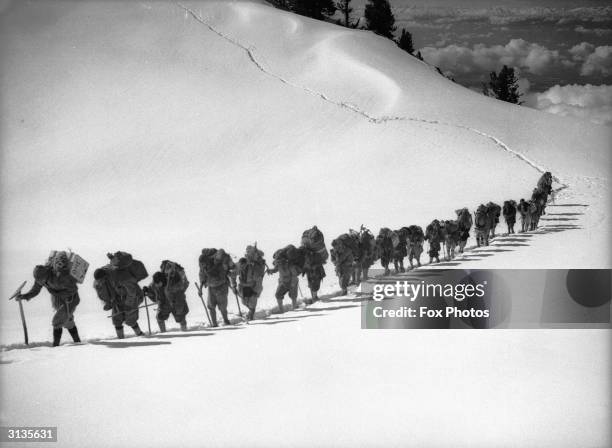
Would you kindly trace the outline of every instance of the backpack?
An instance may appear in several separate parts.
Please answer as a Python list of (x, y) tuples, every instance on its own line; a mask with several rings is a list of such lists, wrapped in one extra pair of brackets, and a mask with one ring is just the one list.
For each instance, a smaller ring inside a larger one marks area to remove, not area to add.
[(484, 205), (480, 205), (477, 210), (475, 214), (475, 227), (478, 229), (483, 229), (487, 227), (488, 225), (488, 213), (487, 209)]
[(113, 268), (117, 270), (127, 270), (135, 278), (137, 282), (142, 280), (148, 277), (148, 273), (143, 263), (139, 260), (133, 259), (132, 255), (126, 252), (119, 251), (112, 254), (110, 253), (106, 255), (110, 259), (110, 263)]
[(264, 256), (264, 252), (258, 249), (256, 243), (254, 245), (250, 245), (246, 247), (244, 260), (254, 263), (261, 264), (265, 264)]
[(113, 269), (111, 265), (106, 265), (100, 268), (99, 268), (94, 271), (94, 280), (93, 285), (99, 299), (105, 303), (105, 305), (112, 306), (113, 299), (115, 295), (111, 281), (111, 272)]
[(282, 248), (277, 250), (273, 255), (273, 259), (277, 264), (280, 262), (285, 262), (291, 265), (299, 267), (301, 269), (303, 269), (305, 261), (305, 256), (303, 251), (297, 248), (294, 245), (290, 244)]
[(170, 278), (172, 274), (177, 274), (180, 278), (181, 283), (185, 286), (185, 290), (189, 283), (187, 278), (185, 272), (184, 268), (179, 264), (175, 262), (167, 260), (163, 260), (160, 266), (160, 272), (165, 275), (169, 283)]
[(384, 227), (380, 229), (379, 234), (377, 239), (382, 240), (381, 242), (384, 246), (384, 240), (386, 240), (390, 241), (393, 248), (397, 247), (398, 243), (399, 245), (400, 239), (398, 233), (393, 231), (388, 228)]
[(501, 213), (501, 208), (498, 204), (491, 202), (490, 201), (487, 205), (488, 209), (494, 218), (496, 223), (499, 222), (499, 217)]
[(426, 228), (426, 232), (427, 238), (425, 238), (431, 241), (429, 242), (438, 242), (441, 237), (442, 232), (441, 230), (441, 226), (440, 222), (436, 219), (431, 222)]
[(75, 279), (79, 283), (83, 283), (89, 266), (89, 263), (77, 254), (72, 252), (66, 253), (62, 251), (57, 251), (53, 250), (50, 254), (47, 263), (51, 263), (54, 257), (59, 254), (65, 254), (67, 257), (68, 271), (71, 277)]
[(411, 243), (422, 243), (424, 240), (424, 235), (423, 231), (421, 227), (416, 225), (410, 225), (412, 226), (408, 227), (409, 232), (408, 234), (408, 238)]
[(360, 242), (360, 236), (359, 232), (355, 231), (351, 229), (350, 231), (349, 229), (349, 235), (351, 239), (352, 240), (350, 244), (351, 244), (353, 254), (356, 258), (360, 258), (362, 254), (362, 252)]
[(394, 232), (398, 235), (399, 243), (399, 244), (406, 243), (409, 237), (410, 233), (410, 229), (407, 227), (403, 227)]
[(317, 251), (325, 247), (324, 238), (323, 233), (316, 227), (318, 226), (314, 226), (310, 229), (308, 229), (303, 232), (301, 240), (301, 245), (313, 251)]
[(213, 248), (204, 248), (202, 250), (198, 260), (199, 261), (199, 265), (201, 269), (206, 268), (211, 265), (212, 265), (213, 261), (213, 258), (217, 251), (217, 249)]
[(503, 210), (503, 214), (504, 216), (508, 216), (515, 215), (517, 210), (515, 201), (505, 201), (504, 203)]
[(310, 229), (308, 229), (303, 232), (301, 240), (301, 246), (314, 253), (313, 254), (312, 261), (316, 264), (325, 264), (329, 257), (329, 253), (325, 245), (323, 233), (315, 225)]
[(333, 248), (340, 253), (346, 251), (350, 251), (354, 254), (358, 254), (359, 249), (358, 245), (358, 241), (350, 235), (345, 233), (337, 237), (332, 243)]
[(448, 220), (444, 222), (444, 227), (447, 235), (452, 236), (458, 232), (459, 230), (459, 226), (457, 222), (452, 220)]
[(375, 246), (375, 239), (372, 233), (369, 230), (365, 229), (360, 232), (359, 241), (360, 248), (363, 253), (370, 253), (374, 250)]

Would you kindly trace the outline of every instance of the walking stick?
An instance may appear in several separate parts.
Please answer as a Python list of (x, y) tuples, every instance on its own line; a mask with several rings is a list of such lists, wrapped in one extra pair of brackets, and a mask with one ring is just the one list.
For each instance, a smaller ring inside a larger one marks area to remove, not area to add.
[(144, 298), (146, 311), (147, 316), (148, 332), (148, 333), (150, 337), (151, 333), (150, 319), (148, 307), (147, 296), (148, 295), (144, 294)]
[(241, 309), (236, 288), (233, 287), (231, 288), (235, 296), (237, 303), (239, 314), (240, 318), (244, 320), (244, 318)]
[(210, 315), (207, 307), (204, 301), (202, 293), (202, 285), (200, 285), (196, 282), (195, 281), (195, 285), (198, 292), (198, 296), (199, 296), (204, 307), (207, 318), (209, 322), (209, 326), (213, 327), (212, 326), (212, 323)]
[[(19, 305), (20, 315), (22, 323), (24, 334), (25, 344), (29, 346), (28, 334), (26, 322), (22, 302), (21, 300), (17, 300), (17, 301)], [(24, 281), (15, 292), (9, 299), (10, 300), (11, 300), (21, 294), (21, 290), (22, 290), (26, 283), (26, 281)]]
[[(124, 312), (124, 311), (119, 310), (117, 306), (117, 310), (110, 315), (105, 317), (110, 318), (111, 318)], [(153, 306), (151, 305), (142, 305), (138, 307), (138, 309), (147, 307), (148, 306)], [(115, 305), (113, 305), (113, 310), (115, 310)]]

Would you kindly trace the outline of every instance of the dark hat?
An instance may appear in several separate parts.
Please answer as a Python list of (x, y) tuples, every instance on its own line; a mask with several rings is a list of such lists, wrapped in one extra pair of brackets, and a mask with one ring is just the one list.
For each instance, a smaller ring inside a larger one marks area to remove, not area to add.
[(95, 280), (99, 280), (106, 277), (108, 274), (107, 270), (102, 268), (99, 268), (95, 270), (93, 275)]

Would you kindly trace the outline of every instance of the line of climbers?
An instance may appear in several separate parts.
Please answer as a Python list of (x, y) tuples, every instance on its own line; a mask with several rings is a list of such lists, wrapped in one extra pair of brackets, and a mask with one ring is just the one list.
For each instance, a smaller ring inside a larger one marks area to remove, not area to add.
[[(514, 200), (505, 201), (503, 208), (492, 202), (478, 207), (473, 218), (467, 208), (456, 210), (456, 220), (433, 220), (424, 231), (416, 224), (394, 231), (383, 226), (376, 237), (363, 224), (359, 231), (350, 230), (332, 241), (331, 256), (343, 295), (347, 293), (348, 286), (368, 279), (369, 269), (378, 259), (388, 276), (391, 261), (396, 273), (405, 271), (404, 258), (408, 257), (410, 268), (414, 268), (413, 259), (419, 267), (424, 241), (428, 241), (430, 263), (440, 262), (439, 253), (443, 244), (446, 254), (445, 259), (450, 260), (464, 251), (472, 225), (475, 229), (477, 245), (489, 245), (502, 213), (508, 227), (508, 234), (513, 234), (517, 211), (522, 219), (522, 232), (537, 229), (540, 216), (544, 214), (548, 197), (552, 192), (552, 175), (547, 171), (540, 179), (529, 201), (521, 199), (518, 206)], [(199, 257), (199, 294), (204, 286), (208, 291), (206, 306), (210, 312), (211, 326), (217, 327), (217, 308), (226, 326), (230, 324), (227, 310), (230, 288), (248, 309), (247, 320), (254, 319), (258, 299), (262, 293), (264, 274), (279, 274), (275, 295), (280, 313), (284, 312), (283, 302), (285, 295), (289, 295), (294, 310), (297, 306), (299, 275), (306, 276), (311, 295), (304, 303), (311, 304), (317, 301), (321, 282), (326, 275), (324, 267), (330, 255), (325, 244), (323, 233), (315, 226), (303, 232), (300, 246), (288, 245), (273, 253), (273, 268), (269, 268), (262, 252), (256, 244), (247, 246), (244, 256), (236, 264), (224, 249), (204, 248)], [(94, 271), (94, 288), (106, 311), (112, 310), (111, 318), (118, 338), (124, 338), (124, 324), (132, 328), (136, 336), (144, 335), (138, 324), (139, 310), (146, 294), (157, 306), (157, 320), (161, 333), (166, 331), (165, 323), (171, 313), (184, 332), (187, 328), (186, 316), (189, 312), (185, 293), (190, 283), (181, 264), (164, 259), (149, 285), (141, 288), (138, 283), (149, 276), (144, 264), (128, 253), (119, 251), (107, 254), (110, 263)], [(71, 273), (69, 255), (63, 251), (54, 251), (45, 264), (36, 266), (33, 273), (35, 282), (30, 291), (16, 296), (17, 300), (29, 300), (38, 295), (43, 286), (49, 291), (55, 312), (52, 321), (54, 346), (59, 345), (63, 328), (67, 328), (75, 342), (81, 342), (74, 320), (74, 312), (80, 301), (76, 279)]]

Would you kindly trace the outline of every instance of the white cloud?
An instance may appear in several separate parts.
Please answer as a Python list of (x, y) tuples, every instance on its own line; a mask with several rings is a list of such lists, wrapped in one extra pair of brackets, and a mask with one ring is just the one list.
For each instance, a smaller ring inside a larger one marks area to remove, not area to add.
[(489, 32), (485, 33), (466, 33), (458, 35), (457, 36), (458, 39), (475, 39), (479, 38), (480, 39), (490, 38), (490, 37), (494, 36), (494, 32)]
[(594, 34), (598, 36), (602, 36), (607, 35), (612, 33), (612, 29), (596, 28), (586, 28), (581, 25), (579, 25), (574, 28), (575, 33), (576, 32), (577, 32), (585, 34)]
[[(596, 47), (592, 44), (587, 42), (583, 42), (574, 46), (568, 51), (574, 63), (582, 63), (580, 70), (580, 75), (584, 76), (599, 75), (608, 76), (612, 74), (612, 46), (600, 46)], [(570, 61), (564, 62), (564, 65), (572, 65)]]
[(535, 74), (542, 74), (560, 62), (558, 50), (552, 50), (535, 43), (530, 43), (522, 39), (512, 39), (505, 45), (496, 45), (489, 47), (483, 44), (477, 44), (470, 48), (466, 46), (451, 45), (441, 48), (426, 47), (421, 49), (421, 53), (426, 61), (445, 70), (451, 70), (456, 73), (468, 73), (478, 71), (486, 71), (499, 70), (503, 64), (521, 68), (525, 71)]
[(562, 86), (558, 85), (554, 86), (542, 93), (530, 93), (524, 97), (524, 105), (543, 111), (559, 115), (583, 119), (599, 124), (612, 125), (612, 85), (605, 85), (595, 86), (587, 84), (588, 85), (568, 85)]
[(399, 28), (406, 27), (410, 29), (416, 28), (429, 29), (436, 29), (447, 30), (451, 28), (452, 24), (444, 24), (430, 23), (411, 20), (404, 20), (400, 18), (395, 22)]
[(475, 8), (432, 7), (424, 6), (392, 8), (395, 16), (409, 17), (415, 20), (430, 20), (440, 24), (483, 20), (498, 25), (505, 25), (518, 22), (529, 21), (540, 21), (555, 22), (561, 24), (576, 22), (590, 23), (612, 20), (612, 7), (606, 6), (567, 8), (535, 7), (497, 7)]
[(584, 76), (596, 75), (600, 74), (606, 76), (612, 74), (612, 46), (600, 46), (595, 49), (595, 51), (588, 56), (582, 66), (580, 74)]
[(595, 48), (593, 44), (586, 42), (581, 43), (574, 46), (568, 50), (574, 61), (584, 61), (588, 56), (588, 55), (592, 53)]

